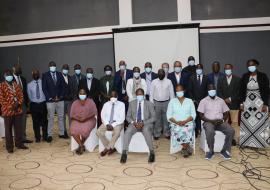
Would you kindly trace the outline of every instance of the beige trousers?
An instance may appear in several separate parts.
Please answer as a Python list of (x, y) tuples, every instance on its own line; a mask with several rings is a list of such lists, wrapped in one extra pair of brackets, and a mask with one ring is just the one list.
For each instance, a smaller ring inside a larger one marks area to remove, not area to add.
[(239, 110), (230, 110), (230, 116), (232, 124), (231, 125), (234, 129), (235, 130), (235, 134), (234, 139), (235, 139), (237, 143), (239, 143), (240, 137), (240, 125), (239, 127), (238, 122)]
[(107, 130), (107, 127), (103, 124), (98, 128), (97, 133), (97, 135), (100, 139), (105, 148), (109, 149), (113, 149), (116, 142), (120, 135), (120, 133), (124, 126), (123, 124), (115, 126), (113, 130), (112, 138), (110, 142), (106, 137), (105, 134)]

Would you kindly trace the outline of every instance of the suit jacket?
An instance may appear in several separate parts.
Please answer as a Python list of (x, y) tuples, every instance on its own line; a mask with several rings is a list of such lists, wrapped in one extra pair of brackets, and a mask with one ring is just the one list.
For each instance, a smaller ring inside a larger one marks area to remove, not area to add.
[[(261, 72), (257, 72), (257, 80), (259, 85), (259, 89), (261, 97), (264, 103), (264, 105), (268, 105), (269, 97), (269, 80), (266, 74)], [(247, 92), (247, 85), (249, 81), (250, 73), (246, 73), (242, 76), (241, 80), (240, 89), (240, 103), (243, 103), (245, 101)]]
[[(152, 72), (151, 73), (151, 77), (152, 81), (157, 78), (158, 78), (158, 75), (156, 73)], [(141, 74), (141, 78), (145, 79), (146, 81), (146, 73), (144, 72)]]
[(84, 90), (85, 88), (88, 97), (93, 99), (97, 107), (98, 107), (99, 103), (99, 80), (95, 78), (92, 79), (91, 87), (89, 91), (87, 84), (87, 80), (88, 79), (84, 78), (79, 81), (79, 89), (83, 88)]
[(224, 99), (231, 98), (231, 104), (228, 104), (228, 107), (232, 110), (238, 110), (240, 106), (239, 89), (240, 91), (240, 78), (234, 75), (232, 75), (232, 78), (230, 84), (228, 84), (226, 76), (221, 78), (219, 78), (218, 83), (218, 87), (217, 94), (220, 98)]
[[(214, 73), (210, 73), (209, 75), (208, 73), (208, 80), (209, 84), (211, 84), (215, 85), (214, 76)], [(218, 74), (219, 78), (224, 77), (225, 77), (225, 74), (220, 72)], [(217, 87), (218, 85), (219, 84), (216, 85)]]
[[(122, 79), (120, 75), (120, 70), (115, 73), (114, 82), (114, 88), (118, 93), (118, 99), (121, 101), (123, 101), (124, 96), (126, 96), (126, 92), (125, 94), (122, 94)], [(126, 69), (126, 83), (127, 81), (127, 80), (133, 77), (133, 71), (128, 69)]]
[[(111, 95), (111, 91), (113, 90), (114, 77), (112, 76), (103, 76), (100, 80), (99, 87), (100, 95), (101, 103), (102, 105), (108, 101), (109, 99), (110, 98), (106, 97)], [(108, 80), (109, 84), (109, 90), (107, 94), (107, 89), (106, 84)]]
[(71, 75), (71, 81), (70, 86), (71, 90), (71, 94), (73, 98), (73, 100), (76, 100), (78, 98), (79, 84), (80, 80), (85, 79), (86, 79), (85, 75), (81, 74), (79, 78), (78, 79), (75, 73), (72, 77)]
[[(151, 127), (153, 126), (156, 119), (156, 115), (154, 107), (154, 104), (149, 101), (145, 100), (144, 101), (144, 112), (143, 110), (144, 117), (143, 124), (144, 122), (144, 127)], [(137, 100), (134, 100), (129, 103), (129, 106), (127, 114), (126, 119), (128, 123), (132, 123), (132, 122), (136, 121), (137, 113)]]
[(49, 102), (57, 96), (60, 100), (63, 100), (65, 92), (63, 87), (64, 87), (65, 84), (64, 79), (61, 72), (56, 71), (56, 73), (57, 81), (55, 85), (54, 82), (50, 72), (49, 71), (44, 73), (43, 72), (42, 79), (42, 89), (46, 98), (46, 101)]
[(201, 85), (198, 84), (197, 78), (197, 74), (195, 74), (190, 77), (188, 87), (187, 89), (188, 93), (187, 93), (189, 98), (190, 98), (198, 105), (200, 101), (208, 95), (208, 79), (206, 75), (202, 75)]
[(196, 67), (194, 64), (193, 66), (189, 65), (185, 67), (184, 67), (182, 71), (183, 72), (187, 73), (190, 77), (194, 74), (196, 74)]
[(64, 99), (65, 101), (69, 101), (73, 100), (73, 98), (71, 90), (71, 76), (69, 75), (67, 75), (68, 82), (67, 84), (64, 79), (64, 83), (64, 87), (63, 85), (64, 93)]
[[(189, 76), (186, 72), (181, 72), (180, 84), (184, 86), (185, 90), (187, 88)], [(172, 72), (168, 74), (168, 80), (169, 78), (172, 82), (174, 89), (174, 93), (175, 91), (175, 87), (177, 83), (177, 78), (176, 80), (175, 72)]]
[[(22, 88), (24, 100), (23, 104), (24, 102), (25, 106), (27, 106), (29, 102), (29, 100), (27, 92), (27, 83), (26, 79), (22, 76), (20, 76), (20, 77), (22, 84), (23, 90)], [(15, 76), (13, 80), (15, 82), (19, 85), (21, 84), (18, 84), (15, 78)]]

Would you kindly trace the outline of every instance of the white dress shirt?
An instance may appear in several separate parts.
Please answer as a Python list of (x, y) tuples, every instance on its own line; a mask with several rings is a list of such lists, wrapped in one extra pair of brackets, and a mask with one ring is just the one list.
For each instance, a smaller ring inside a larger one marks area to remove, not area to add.
[(87, 87), (90, 92), (92, 81), (92, 79), (87, 79)]
[(178, 84), (180, 84), (181, 74), (181, 72), (177, 73), (175, 71), (175, 75), (177, 83)]
[(145, 76), (146, 80), (145, 78), (147, 85), (147, 91), (146, 93), (145, 91), (146, 95), (150, 95), (151, 86), (152, 80), (152, 72), (148, 73), (145, 72), (145, 74), (146, 78)]
[[(116, 101), (114, 107), (113, 123), (110, 124), (114, 127), (118, 125), (123, 124), (125, 120), (125, 105), (124, 103), (120, 101)], [(102, 122), (105, 126), (109, 124), (110, 123), (111, 111), (113, 102), (109, 101), (105, 103), (101, 111), (101, 118)]]
[(170, 79), (164, 78), (163, 80), (157, 79), (153, 80), (152, 85), (151, 83), (150, 97), (150, 101), (153, 102), (155, 101), (153, 100), (160, 101), (165, 101), (175, 98), (173, 85)]
[(66, 84), (68, 84), (68, 75), (66, 75), (62, 74), (62, 75), (64, 78)]
[(226, 76), (228, 86), (229, 85), (230, 85), (232, 79), (232, 75), (230, 76)]
[(21, 88), (23, 88), (22, 82), (20, 76), (18, 76), (14, 74), (14, 77), (18, 85), (20, 85)]
[[(128, 79), (127, 83), (126, 88), (127, 95), (129, 99), (129, 103), (130, 102), (136, 99), (136, 95), (134, 94), (133, 93), (133, 78), (129, 79)], [(145, 79), (142, 79), (141, 77), (141, 87), (144, 91), (145, 94), (147, 90), (147, 85)]]

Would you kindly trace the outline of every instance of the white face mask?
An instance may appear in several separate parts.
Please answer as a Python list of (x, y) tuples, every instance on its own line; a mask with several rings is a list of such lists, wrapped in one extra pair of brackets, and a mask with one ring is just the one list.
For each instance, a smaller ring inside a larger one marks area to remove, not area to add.
[(110, 100), (113, 104), (114, 103), (117, 101), (117, 98), (113, 97), (111, 97)]
[(108, 70), (106, 72), (105, 70), (105, 75), (108, 75), (106, 76), (111, 75), (112, 71)]
[(191, 60), (187, 63), (191, 66), (194, 66), (195, 65), (195, 61), (193, 60)]
[(133, 74), (135, 78), (139, 78), (140, 77), (140, 73), (138, 72), (134, 72)]
[(120, 70), (125, 70), (126, 68), (126, 66), (124, 65), (120, 65), (119, 69), (120, 67)]

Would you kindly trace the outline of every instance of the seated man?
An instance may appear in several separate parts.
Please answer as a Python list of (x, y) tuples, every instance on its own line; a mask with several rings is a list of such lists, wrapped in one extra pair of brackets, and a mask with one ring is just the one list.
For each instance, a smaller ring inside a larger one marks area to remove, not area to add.
[[(97, 131), (97, 135), (100, 139), (105, 148), (100, 154), (101, 157), (105, 156), (108, 152), (108, 156), (109, 155), (113, 154), (116, 150), (114, 147), (115, 144), (120, 135), (120, 133), (124, 126), (125, 116), (125, 105), (124, 103), (117, 100), (117, 91), (113, 90), (111, 93), (111, 96), (110, 101), (106, 102), (103, 107), (101, 111), (101, 116), (102, 124)], [(111, 141), (108, 140), (105, 135), (106, 131), (113, 131), (113, 133)]]
[(200, 114), (201, 120), (203, 120), (204, 121), (203, 126), (205, 130), (205, 133), (208, 146), (210, 151), (206, 153), (206, 155), (205, 159), (209, 160), (213, 157), (214, 153), (214, 143), (215, 131), (217, 130), (222, 132), (226, 136), (225, 138), (225, 142), (222, 150), (220, 153), (224, 158), (226, 160), (231, 159), (230, 153), (231, 151), (231, 145), (233, 137), (235, 132), (233, 128), (226, 122), (228, 118), (229, 114), (229, 109), (224, 100), (216, 96), (216, 92), (215, 88), (213, 84), (208, 85), (208, 96), (201, 100), (198, 107), (198, 111)]
[(150, 154), (148, 162), (151, 163), (155, 161), (155, 157), (152, 139), (153, 130), (153, 126), (156, 118), (155, 114), (154, 105), (150, 102), (146, 100), (144, 100), (144, 90), (140, 88), (136, 90), (136, 100), (130, 101), (129, 106), (127, 114), (126, 119), (129, 124), (124, 136), (123, 150), (121, 158), (120, 163), (126, 163), (127, 157), (127, 153), (132, 136), (137, 132), (142, 132), (150, 151)]

